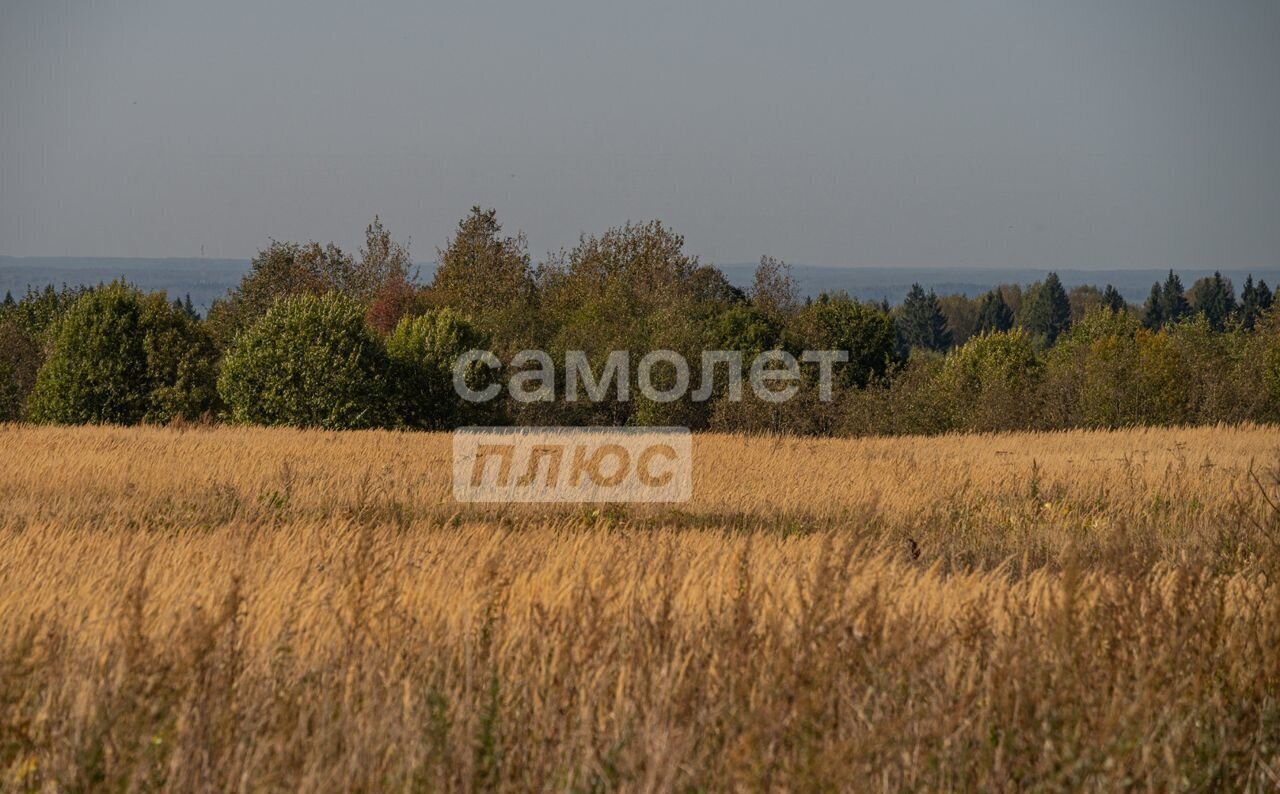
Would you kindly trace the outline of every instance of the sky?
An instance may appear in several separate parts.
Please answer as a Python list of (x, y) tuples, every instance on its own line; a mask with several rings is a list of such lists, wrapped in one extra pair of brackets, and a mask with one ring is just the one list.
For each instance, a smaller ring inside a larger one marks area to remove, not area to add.
[(835, 266), (1098, 268), (1189, 267), (1260, 268), (1280, 261), (1280, 2), (1234, 0), (964, 0), (657, 2), (335, 2), (331, 0), (0, 0), (0, 256), (250, 256), (273, 239), (334, 241), (354, 251), (374, 213), (427, 262), (472, 205), (495, 206), (507, 232), (526, 231), (535, 259), (628, 220), (660, 219), (685, 236), (688, 249), (710, 262), (746, 262), (768, 253), (794, 263)]

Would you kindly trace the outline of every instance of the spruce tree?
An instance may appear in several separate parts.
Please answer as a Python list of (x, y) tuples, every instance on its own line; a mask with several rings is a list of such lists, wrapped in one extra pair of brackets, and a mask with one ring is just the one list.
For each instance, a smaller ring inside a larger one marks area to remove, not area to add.
[(999, 289), (993, 289), (984, 296), (979, 308), (976, 330), (978, 334), (1010, 331), (1014, 323), (1014, 315), (1012, 310), (1005, 301)]
[(1180, 277), (1170, 269), (1167, 278), (1161, 290), (1160, 300), (1163, 325), (1175, 324), (1193, 313), (1191, 307), (1185, 296), (1183, 287)]
[(1163, 327), (1165, 320), (1163, 310), (1164, 303), (1162, 291), (1159, 282), (1153, 284), (1150, 294), (1144, 305), (1142, 315), (1142, 323), (1145, 328), (1154, 331)]
[(951, 344), (951, 335), (946, 326), (946, 320), (936, 295), (932, 290), (926, 294), (920, 283), (914, 283), (903, 303), (898, 322), (898, 332), (904, 347), (908, 349), (917, 347), (935, 351), (945, 351)]
[(1273, 305), (1275, 295), (1271, 289), (1269, 288), (1264, 280), (1259, 280), (1256, 287), (1257, 301), (1261, 311), (1268, 311)]
[(1263, 312), (1271, 306), (1273, 299), (1271, 292), (1263, 280), (1255, 284), (1250, 273), (1244, 284), (1238, 309), (1238, 315), (1242, 329), (1252, 330)]
[(1026, 329), (1032, 336), (1041, 338), (1048, 344), (1053, 344), (1056, 340), (1070, 325), (1070, 304), (1068, 296), (1057, 274), (1050, 272), (1038, 291), (1026, 319)]
[(1213, 329), (1222, 332), (1236, 311), (1236, 302), (1233, 288), (1229, 280), (1223, 278), (1220, 272), (1216, 271), (1212, 277), (1204, 278), (1197, 281), (1191, 292), (1193, 305), (1196, 312), (1204, 315)]
[(1114, 313), (1119, 313), (1127, 310), (1127, 303), (1123, 297), (1113, 285), (1108, 284), (1103, 292), (1102, 305), (1106, 307)]
[(6, 310), (15, 308), (17, 304), (10, 291), (6, 291), (5, 297), (2, 303), (0, 303), (0, 309)]

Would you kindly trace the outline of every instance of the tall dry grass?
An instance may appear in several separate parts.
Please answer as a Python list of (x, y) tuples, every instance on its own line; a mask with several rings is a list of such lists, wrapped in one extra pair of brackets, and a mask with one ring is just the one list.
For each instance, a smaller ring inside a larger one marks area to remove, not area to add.
[(698, 437), (693, 502), (677, 507), (463, 507), (450, 502), (447, 436), (236, 429), (59, 429), (0, 426), (0, 762), (5, 790), (939, 790), (1271, 790), (1280, 785), (1280, 519), (1276, 509), (1280, 432), (1268, 427), (842, 441)]

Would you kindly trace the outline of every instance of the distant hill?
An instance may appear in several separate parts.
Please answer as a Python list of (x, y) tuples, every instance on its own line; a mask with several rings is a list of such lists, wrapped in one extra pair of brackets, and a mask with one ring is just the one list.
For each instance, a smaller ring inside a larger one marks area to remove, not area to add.
[[(249, 268), (249, 260), (188, 258), (0, 257), (0, 296), (7, 291), (20, 298), (29, 286), (93, 284), (123, 278), (146, 290), (162, 290), (177, 298), (189, 294), (200, 312), (238, 283)], [(843, 268), (796, 265), (791, 269), (804, 294), (814, 296), (822, 292), (845, 291), (859, 299), (901, 301), (914, 281), (943, 294), (979, 295), (1001, 282), (1026, 284), (1043, 279), (1047, 271), (1026, 269), (973, 268), (909, 268), (859, 267)], [(1082, 284), (1113, 285), (1131, 302), (1140, 303), (1147, 295), (1153, 282), (1165, 279), (1167, 270), (1137, 269), (1129, 270), (1057, 270), (1067, 289)], [(1237, 292), (1249, 272), (1274, 287), (1280, 283), (1280, 266), (1252, 271), (1226, 269), (1221, 272), (1235, 283)], [(719, 265), (731, 282), (740, 287), (749, 286), (756, 266), (752, 262)], [(1188, 289), (1200, 277), (1212, 274), (1212, 269), (1176, 269)], [(420, 278), (428, 281), (434, 271), (435, 263), (419, 263)]]

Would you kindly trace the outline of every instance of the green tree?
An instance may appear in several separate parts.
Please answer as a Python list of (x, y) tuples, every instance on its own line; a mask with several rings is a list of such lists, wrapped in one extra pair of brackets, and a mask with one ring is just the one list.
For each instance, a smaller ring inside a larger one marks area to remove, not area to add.
[(1102, 296), (1102, 305), (1114, 313), (1118, 313), (1125, 312), (1128, 307), (1127, 303), (1118, 290), (1112, 284), (1107, 284)]
[(408, 244), (402, 244), (394, 240), (376, 214), (373, 220), (366, 228), (364, 244), (360, 251), (360, 260), (349, 276), (346, 283), (336, 285), (339, 291), (366, 306), (385, 284), (400, 282), (413, 282), (416, 276), (413, 267)]
[(1126, 385), (1138, 398), (1138, 424), (1151, 425), (1183, 424), (1191, 421), (1193, 408), (1191, 395), (1187, 387), (1193, 376), (1181, 355), (1177, 344), (1167, 331), (1151, 332), (1144, 329), (1136, 334), (1137, 358), (1134, 367), (1129, 371)]
[(81, 296), (58, 322), (51, 353), (38, 372), (30, 401), (30, 416), (33, 421), (65, 424), (163, 422), (178, 416), (195, 418), (215, 406), (213, 344), (199, 324), (180, 310), (174, 309), (161, 292), (147, 296), (119, 281)]
[(780, 348), (782, 336), (781, 327), (756, 305), (743, 303), (731, 306), (716, 316), (710, 330), (710, 345), (711, 349), (737, 351), (743, 354), (744, 364), (748, 364), (761, 352)]
[(22, 299), (18, 301), (11, 311), (10, 316), (17, 318), (27, 332), (42, 338), (50, 329), (54, 328), (59, 320), (80, 297), (93, 290), (93, 287), (78, 286), (70, 287), (64, 284), (56, 290), (51, 284), (38, 291), (30, 288)]
[(197, 322), (200, 318), (191, 299), (190, 295), (188, 292), (184, 299), (175, 298), (172, 302), (172, 306), (174, 310), (184, 313), (190, 319)]
[(365, 243), (359, 261), (332, 243), (323, 246), (315, 242), (304, 244), (276, 241), (252, 259), (250, 271), (226, 298), (216, 301), (209, 311), (208, 320), (211, 331), (220, 346), (228, 346), (239, 333), (268, 312), (278, 300), (303, 295), (319, 296), (331, 293), (340, 294), (361, 307), (368, 307), (386, 283), (411, 281), (411, 264), (408, 248), (393, 241), (377, 216), (367, 227)]
[(143, 343), (150, 386), (149, 406), (143, 421), (161, 423), (179, 417), (193, 419), (218, 408), (220, 403), (216, 388), (217, 368), (217, 350), (209, 333), (184, 303), (181, 309), (172, 308), (165, 300), (162, 292), (141, 297), (142, 322), (145, 333)]
[(951, 335), (952, 345), (961, 345), (976, 333), (979, 317), (980, 301), (970, 298), (963, 294), (956, 293), (947, 295), (939, 296), (939, 305), (947, 322), (947, 328)]
[(1235, 314), (1237, 306), (1233, 287), (1230, 281), (1223, 276), (1216, 270), (1212, 277), (1202, 278), (1196, 282), (1191, 291), (1191, 304), (1195, 312), (1204, 315), (1212, 329), (1219, 332), (1225, 330), (1228, 323)]
[[(740, 296), (715, 272), (684, 251), (684, 238), (658, 221), (614, 227), (598, 237), (585, 235), (574, 249), (560, 252), (540, 270), (539, 281), (545, 330), (551, 337), (546, 347), (555, 361), (563, 361), (567, 351), (583, 351), (594, 373), (599, 373), (611, 351), (629, 352), (629, 382), (636, 385), (639, 361), (649, 352), (663, 349), (677, 352), (696, 363), (715, 329), (717, 314), (740, 303)], [(619, 424), (643, 422), (703, 426), (708, 406), (687, 399), (652, 405), (637, 397), (626, 404), (613, 400), (591, 406), (583, 401), (556, 406), (556, 421)], [(658, 380), (675, 375), (668, 366), (657, 370)]]
[(1185, 296), (1184, 289), (1180, 277), (1170, 269), (1167, 279), (1161, 289), (1161, 313), (1165, 325), (1176, 324), (1193, 313), (1191, 307)]
[(1004, 299), (999, 289), (994, 289), (983, 296), (979, 309), (976, 329), (978, 334), (989, 333), (1002, 333), (1010, 330), (1014, 324), (1014, 313)]
[(920, 348), (933, 351), (945, 351), (951, 344), (952, 338), (947, 326), (947, 322), (936, 295), (932, 290), (926, 293), (920, 284), (914, 283), (910, 289), (901, 307), (897, 319), (897, 330), (902, 346), (906, 349)]
[[(387, 338), (386, 345), (397, 412), (402, 423), (413, 428), (449, 429), (468, 424), (477, 424), (491, 415), (490, 403), (467, 403), (456, 392), (453, 382), (453, 368), (459, 357), (468, 350), (486, 350), (488, 339), (458, 312), (445, 308), (402, 319)], [(492, 370), (477, 361), (467, 374), (466, 381), (469, 388), (480, 392), (497, 378)]]
[(1074, 324), (1082, 320), (1091, 310), (1103, 304), (1104, 296), (1103, 292), (1094, 285), (1078, 285), (1070, 290), (1068, 294), (1070, 309), (1070, 323)]
[(494, 210), (475, 206), (459, 224), (453, 238), (445, 249), (438, 252), (438, 264), (431, 286), (434, 300), (440, 305), (450, 307), (471, 318), (501, 349), (508, 350), (536, 331), (534, 316), (534, 281), (524, 235), (504, 236)]
[(1163, 293), (1159, 283), (1154, 283), (1142, 311), (1142, 324), (1144, 328), (1154, 331), (1163, 327), (1165, 323), (1164, 304)]
[(1200, 423), (1233, 423), (1250, 418), (1241, 414), (1241, 398), (1235, 370), (1243, 352), (1245, 336), (1236, 329), (1214, 328), (1207, 314), (1198, 313), (1189, 320), (1167, 329), (1167, 334), (1186, 372), (1180, 385), (1187, 402), (1189, 414), (1185, 421)]
[(1239, 308), (1239, 315), (1241, 327), (1246, 330), (1253, 330), (1263, 313), (1269, 309), (1273, 302), (1273, 294), (1264, 281), (1259, 280), (1255, 286), (1251, 273), (1247, 278), (1242, 290)]
[(1071, 307), (1069, 298), (1057, 274), (1050, 272), (1037, 291), (1033, 302), (1029, 307), (1024, 325), (1029, 334), (1047, 344), (1052, 345), (1060, 335), (1070, 327)]
[(1133, 374), (1137, 366), (1138, 349), (1134, 338), (1140, 325), (1129, 313), (1114, 311), (1102, 305), (1090, 312), (1047, 353), (1044, 391), (1046, 425), (1051, 428), (1090, 427), (1112, 428), (1141, 422), (1140, 397), (1135, 386)]
[(1280, 415), (1280, 317), (1271, 312), (1260, 321), (1258, 329), (1262, 333), (1254, 333), (1252, 340), (1259, 349), (1261, 361), (1262, 381), (1266, 389), (1266, 400), (1261, 409), (1261, 419), (1275, 421)]
[[(833, 371), (837, 382), (849, 387), (863, 387), (872, 379), (882, 377), (897, 361), (895, 327), (890, 317), (879, 309), (841, 295), (811, 305), (802, 310), (798, 323), (800, 330), (800, 346), (803, 350), (824, 351), (847, 351), (849, 362), (834, 364)], [(805, 370), (812, 377), (817, 371), (817, 364)]]
[(969, 431), (986, 431), (1022, 429), (1033, 426), (1036, 419), (1035, 397), (1041, 375), (1041, 364), (1030, 336), (1021, 329), (976, 336), (946, 357), (937, 384), (952, 411), (952, 426)]
[(283, 299), (239, 336), (225, 357), (217, 386), (235, 422), (340, 429), (380, 427), (392, 423), (387, 375), (388, 361), (383, 347), (365, 323), (361, 306), (350, 299), (332, 292), (324, 296), (301, 295)]
[(753, 278), (753, 283), (749, 293), (750, 300), (758, 309), (775, 322), (783, 322), (794, 314), (800, 307), (800, 294), (798, 284), (792, 275), (790, 265), (769, 256), (762, 256)]
[(313, 242), (305, 245), (273, 240), (268, 248), (261, 251), (252, 259), (250, 271), (225, 299), (219, 299), (211, 306), (208, 317), (209, 328), (221, 347), (230, 345), (236, 336), (266, 314), (279, 300), (302, 295), (320, 296), (336, 290), (337, 283), (346, 280), (346, 274), (354, 269), (354, 262), (350, 256), (334, 245), (323, 246)]

